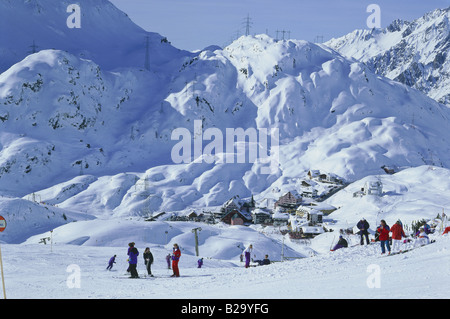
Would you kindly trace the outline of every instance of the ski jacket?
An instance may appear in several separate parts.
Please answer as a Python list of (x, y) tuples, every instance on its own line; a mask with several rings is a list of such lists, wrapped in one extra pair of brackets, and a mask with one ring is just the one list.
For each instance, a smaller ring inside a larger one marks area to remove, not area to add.
[(344, 238), (340, 238), (337, 244), (343, 247), (348, 247), (348, 243), (347, 242)]
[(143, 254), (143, 257), (145, 261), (145, 263), (147, 263), (147, 259), (151, 265), (153, 262), (153, 256), (151, 252), (147, 252)]
[(361, 221), (357, 223), (357, 228), (362, 231), (366, 231), (368, 230), (370, 226), (368, 222), (365, 220), (363, 221)]
[(128, 256), (129, 254), (129, 264), (137, 264), (137, 258), (139, 254), (138, 250), (136, 250), (138, 249), (134, 247), (129, 251)]
[(262, 265), (269, 265), (270, 264), (270, 260), (265, 258), (265, 259), (262, 260)]
[(406, 236), (401, 225), (397, 224), (394, 224), (391, 228), (392, 235), (392, 239), (399, 240), (403, 239), (401, 238)]
[(379, 237), (378, 237), (380, 241), (384, 241), (389, 240), (389, 235), (390, 229), (388, 225), (385, 225), (384, 228), (380, 228), (383, 226), (379, 226), (377, 229), (378, 234), (379, 232)]
[(244, 253), (251, 254), (253, 249), (254, 248), (247, 247), (244, 251)]
[(109, 263), (110, 264), (116, 263), (115, 262), (115, 257), (114, 256), (110, 258)]
[(175, 261), (179, 261), (181, 254), (180, 250), (178, 249), (174, 250), (176, 249), (173, 250), (172, 260)]

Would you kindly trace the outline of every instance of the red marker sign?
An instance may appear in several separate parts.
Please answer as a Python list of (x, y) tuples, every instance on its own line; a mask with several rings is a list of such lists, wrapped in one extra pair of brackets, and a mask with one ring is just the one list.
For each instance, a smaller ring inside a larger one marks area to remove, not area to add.
[(3, 216), (0, 216), (0, 232), (3, 232), (5, 230), (6, 226), (6, 221)]

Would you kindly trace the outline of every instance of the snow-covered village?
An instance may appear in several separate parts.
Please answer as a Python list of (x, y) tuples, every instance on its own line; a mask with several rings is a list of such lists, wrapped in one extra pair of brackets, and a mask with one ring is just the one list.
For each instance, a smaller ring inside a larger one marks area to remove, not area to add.
[[(359, 7), (365, 24), (328, 38), (302, 39), (301, 32), (257, 30), (249, 15), (236, 12), (246, 29), (225, 44), (210, 42), (201, 49), (182, 48), (162, 28), (141, 25), (146, 4), (117, 0), (0, 0), (0, 239), (1, 295), (4, 299), (127, 299), (228, 300), (236, 302), (235, 313), (266, 314), (271, 310), (263, 300), (284, 299), (448, 299), (450, 278), (450, 7), (442, 7), (439, 0), (425, 4), (405, 4), (420, 11), (407, 21), (389, 11), (396, 18), (374, 27), (378, 11), (388, 8), (387, 1)], [(204, 312), (212, 316), (214, 309), (200, 308), (194, 301), (177, 310), (179, 314)], [(238, 300), (259, 300), (240, 309)], [(269, 11), (270, 3), (261, 4), (261, 12)], [(205, 0), (194, 7), (205, 10)], [(242, 6), (230, 0), (229, 7)], [(162, 13), (167, 4), (157, 4)]]

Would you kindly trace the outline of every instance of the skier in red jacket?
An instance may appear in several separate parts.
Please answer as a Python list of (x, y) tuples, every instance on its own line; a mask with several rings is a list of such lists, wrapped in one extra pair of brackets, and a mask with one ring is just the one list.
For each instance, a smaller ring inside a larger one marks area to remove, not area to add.
[(172, 263), (173, 275), (170, 277), (180, 277), (179, 271), (178, 264), (181, 254), (180, 250), (177, 244), (174, 244), (173, 246)]
[(386, 246), (388, 250), (388, 254), (390, 254), (391, 250), (389, 243), (389, 237), (390, 229), (388, 225), (386, 224), (385, 220), (381, 220), (381, 224), (382, 225), (378, 226), (377, 231), (379, 234), (379, 238), (381, 245), (382, 254), (386, 253), (385, 252), (385, 246)]
[(400, 220), (399, 220), (391, 227), (392, 239), (392, 251), (395, 252), (400, 251), (401, 253), (401, 241), (403, 237), (407, 237), (406, 236), (403, 229), (402, 224)]

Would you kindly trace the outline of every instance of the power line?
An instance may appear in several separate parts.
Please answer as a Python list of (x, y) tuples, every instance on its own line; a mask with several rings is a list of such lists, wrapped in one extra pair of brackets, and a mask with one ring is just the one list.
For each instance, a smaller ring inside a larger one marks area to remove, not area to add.
[(34, 40), (33, 39), (33, 44), (30, 46), (29, 46), (32, 50), (28, 52), (31, 53), (36, 53), (37, 51), (38, 46), (36, 45)]
[(254, 23), (250, 20), (252, 20), (249, 15), (250, 14), (248, 14), (244, 21), (246, 32), (245, 30), (245, 34), (246, 36), (250, 35), (250, 33), (251, 25)]
[(285, 40), (286, 39), (285, 35), (288, 34), (288, 37), (286, 38), (290, 39), (290, 35), (291, 31), (287, 30), (283, 30), (285, 29), (281, 30), (277, 30), (276, 33), (276, 41), (279, 41), (280, 40), (279, 35), (281, 32), (282, 36), (282, 40)]
[(314, 43), (323, 43), (324, 41), (323, 42), (324, 36), (322, 35), (317, 35), (314, 40)]

